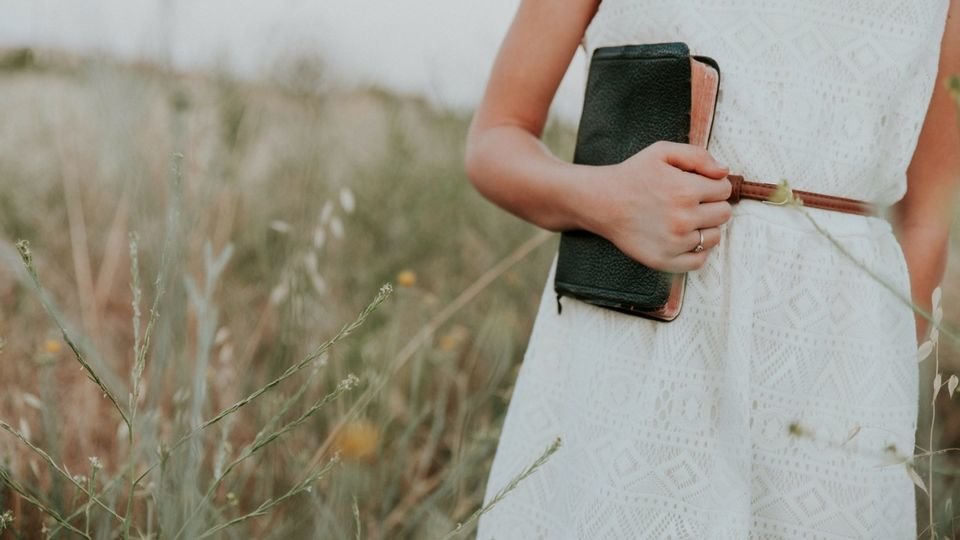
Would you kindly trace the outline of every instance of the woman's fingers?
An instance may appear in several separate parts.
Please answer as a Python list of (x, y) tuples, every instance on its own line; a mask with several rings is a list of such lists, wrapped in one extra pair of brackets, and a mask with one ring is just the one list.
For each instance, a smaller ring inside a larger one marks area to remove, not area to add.
[(660, 141), (651, 146), (656, 146), (657, 152), (662, 152), (662, 157), (665, 162), (684, 171), (697, 173), (706, 177), (716, 179), (724, 178), (729, 173), (729, 169), (720, 163), (705, 149), (695, 145), (665, 141)]
[(695, 200), (702, 203), (704, 202), (725, 201), (729, 198), (732, 192), (732, 185), (726, 175), (719, 178), (710, 178), (699, 174), (686, 172), (680, 172), (695, 194)]
[(703, 228), (718, 227), (728, 221), (732, 215), (732, 205), (725, 200), (719, 201), (701, 203), (693, 209), (693, 216), (691, 220), (693, 224), (694, 228)]
[(677, 256), (692, 250), (695, 248), (699, 240), (699, 235), (698, 230), (703, 230), (703, 244), (706, 251), (718, 245), (721, 239), (720, 229), (717, 227), (705, 227), (700, 229), (695, 229), (673, 239), (669, 244), (669, 256)]
[(704, 265), (708, 256), (711, 252), (709, 249), (706, 249), (700, 253), (686, 252), (677, 256), (671, 261), (672, 271), (675, 272), (687, 272), (699, 269)]
[[(721, 233), (719, 227), (710, 227), (699, 229), (703, 234), (703, 244), (706, 251), (718, 245), (721, 239)], [(698, 230), (693, 230), (689, 235), (690, 240), (686, 243), (691, 251), (694, 249), (699, 241), (699, 235)]]
[(697, 230), (691, 231), (684, 239), (683, 245), (680, 249), (684, 250), (674, 255), (669, 264), (673, 271), (678, 272), (686, 272), (696, 270), (703, 266), (712, 249), (718, 245), (721, 239), (721, 232), (718, 227), (702, 228), (704, 250), (698, 253), (692, 252), (700, 240), (700, 236)]
[[(605, 173), (591, 184), (600, 203), (589, 215), (592, 221), (584, 228), (606, 238), (633, 259), (658, 270), (685, 272), (699, 268), (706, 261), (710, 250), (720, 242), (720, 226), (730, 218), (731, 212), (728, 200), (731, 190), (727, 167), (722, 166), (704, 149), (693, 145), (661, 141), (650, 145), (624, 161), (603, 169), (588, 169)], [(699, 229), (703, 229), (704, 249), (698, 253), (692, 253), (700, 238)]]

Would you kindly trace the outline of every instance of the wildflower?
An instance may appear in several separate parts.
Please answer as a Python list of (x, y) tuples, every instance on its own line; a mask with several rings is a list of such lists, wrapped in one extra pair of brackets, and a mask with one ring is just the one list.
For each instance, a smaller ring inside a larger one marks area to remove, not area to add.
[(342, 239), (344, 236), (344, 228), (342, 220), (338, 216), (334, 216), (330, 223), (330, 229), (333, 235), (338, 239)]
[[(912, 476), (916, 473), (912, 469), (912, 461), (910, 457), (900, 452), (895, 443), (890, 443), (883, 448), (882, 461), (888, 464), (897, 464), (902, 463), (907, 466), (907, 470)], [(918, 479), (914, 479), (915, 484)], [(922, 484), (918, 484), (919, 487)]]
[(271, 229), (283, 234), (291, 232), (292, 226), (288, 223), (281, 220), (273, 220), (270, 224)]
[(932, 302), (933, 318), (931, 326), (929, 330), (929, 338), (920, 344), (918, 348), (917, 357), (918, 363), (928, 358), (933, 351), (938, 340), (939, 334), (938, 326), (942, 318), (942, 308), (940, 305), (942, 294), (942, 288), (938, 285), (934, 290), (931, 297)]
[(25, 265), (29, 268), (32, 266), (32, 253), (30, 249), (30, 245), (29, 241), (25, 240), (20, 240), (16, 243), (16, 247)]
[(325, 243), (326, 239), (326, 232), (322, 227), (318, 227), (315, 229), (313, 241), (315, 249), (321, 249)]
[(221, 345), (229, 339), (231, 334), (229, 328), (223, 325), (217, 332), (215, 335), (214, 345)]
[(468, 331), (463, 325), (455, 325), (445, 334), (439, 339), (439, 348), (443, 351), (451, 351), (459, 347), (468, 336)]
[(51, 355), (59, 353), (62, 349), (62, 345), (58, 340), (52, 339), (46, 339), (43, 344), (43, 351)]
[(458, 341), (449, 333), (441, 337), (439, 344), (440, 349), (444, 351), (451, 351), (457, 348)]
[(289, 293), (289, 287), (285, 281), (281, 281), (271, 292), (270, 297), (270, 302), (275, 305), (283, 302), (287, 297)]
[(337, 389), (340, 391), (344, 391), (349, 390), (355, 387), (359, 384), (359, 378), (352, 374), (348, 374), (347, 377), (342, 380), (338, 383)]
[(25, 404), (29, 406), (38, 410), (43, 410), (44, 406), (41, 399), (35, 395), (29, 393), (23, 392), (21, 396)]
[(857, 435), (861, 431), (861, 427), (858, 423), (850, 430), (846, 438), (841, 445), (841, 446), (845, 445)]
[(13, 513), (9, 510), (8, 510), (0, 514), (0, 532), (1, 532), (8, 527), (14, 522), (14, 517)]
[(334, 209), (333, 205), (334, 204), (327, 200), (322, 208), (319, 220), (320, 227), (325, 226), (330, 219), (333, 215), (333, 211)]
[(30, 427), (25, 418), (21, 417), (19, 419), (19, 425), (20, 431), (24, 439), (29, 440), (31, 439), (31, 431)]
[(931, 326), (929, 333), (929, 341), (936, 345), (939, 335), (939, 326), (941, 322), (943, 313), (942, 307), (940, 303), (942, 296), (942, 288), (938, 285), (934, 290), (932, 294), (933, 324)]
[(318, 270), (319, 266), (318, 259), (316, 253), (311, 251), (304, 255), (305, 263), (307, 274), (317, 294), (325, 294), (327, 287), (326, 282), (320, 274)]
[(336, 439), (336, 446), (345, 459), (357, 461), (366, 460), (373, 456), (379, 444), (379, 432), (371, 422), (366, 420), (358, 420), (349, 423), (342, 428)]
[(92, 456), (88, 458), (92, 469), (94, 470), (98, 470), (103, 468), (102, 462), (101, 462), (99, 458), (95, 456)]
[(397, 282), (400, 286), (407, 287), (412, 287), (416, 284), (417, 278), (416, 274), (410, 270), (405, 270), (400, 272), (397, 276)]
[(347, 214), (351, 214), (355, 208), (355, 200), (353, 192), (348, 188), (345, 187), (340, 189), (340, 200), (341, 206)]
[(231, 362), (234, 356), (234, 349), (232, 344), (226, 343), (220, 350), (217, 357), (219, 362), (223, 364), (226, 364)]

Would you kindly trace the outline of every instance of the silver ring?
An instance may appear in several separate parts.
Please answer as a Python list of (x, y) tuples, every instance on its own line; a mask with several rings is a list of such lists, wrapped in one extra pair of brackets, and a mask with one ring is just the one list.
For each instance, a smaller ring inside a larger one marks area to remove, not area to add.
[(696, 247), (691, 251), (694, 253), (699, 253), (703, 251), (704, 250), (703, 239), (704, 241), (702, 230), (698, 228), (699, 238), (699, 242)]

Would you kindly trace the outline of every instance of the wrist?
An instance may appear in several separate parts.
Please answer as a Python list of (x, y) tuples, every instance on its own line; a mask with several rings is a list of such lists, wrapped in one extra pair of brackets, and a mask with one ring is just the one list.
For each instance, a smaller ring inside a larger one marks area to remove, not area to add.
[(602, 181), (600, 175), (604, 167), (566, 163), (568, 174), (564, 174), (558, 194), (557, 207), (563, 216), (563, 220), (567, 225), (566, 229), (586, 230), (601, 235), (601, 222), (596, 218), (602, 214), (597, 194)]

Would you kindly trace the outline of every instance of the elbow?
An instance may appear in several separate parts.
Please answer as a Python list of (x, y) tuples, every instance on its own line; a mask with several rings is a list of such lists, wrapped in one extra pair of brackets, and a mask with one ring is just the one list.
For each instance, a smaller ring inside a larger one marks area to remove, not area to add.
[(466, 139), (464, 157), (463, 162), (464, 172), (470, 182), (478, 191), (481, 190), (483, 180), (484, 158), (481, 142), (482, 134), (474, 125), (471, 125)]

